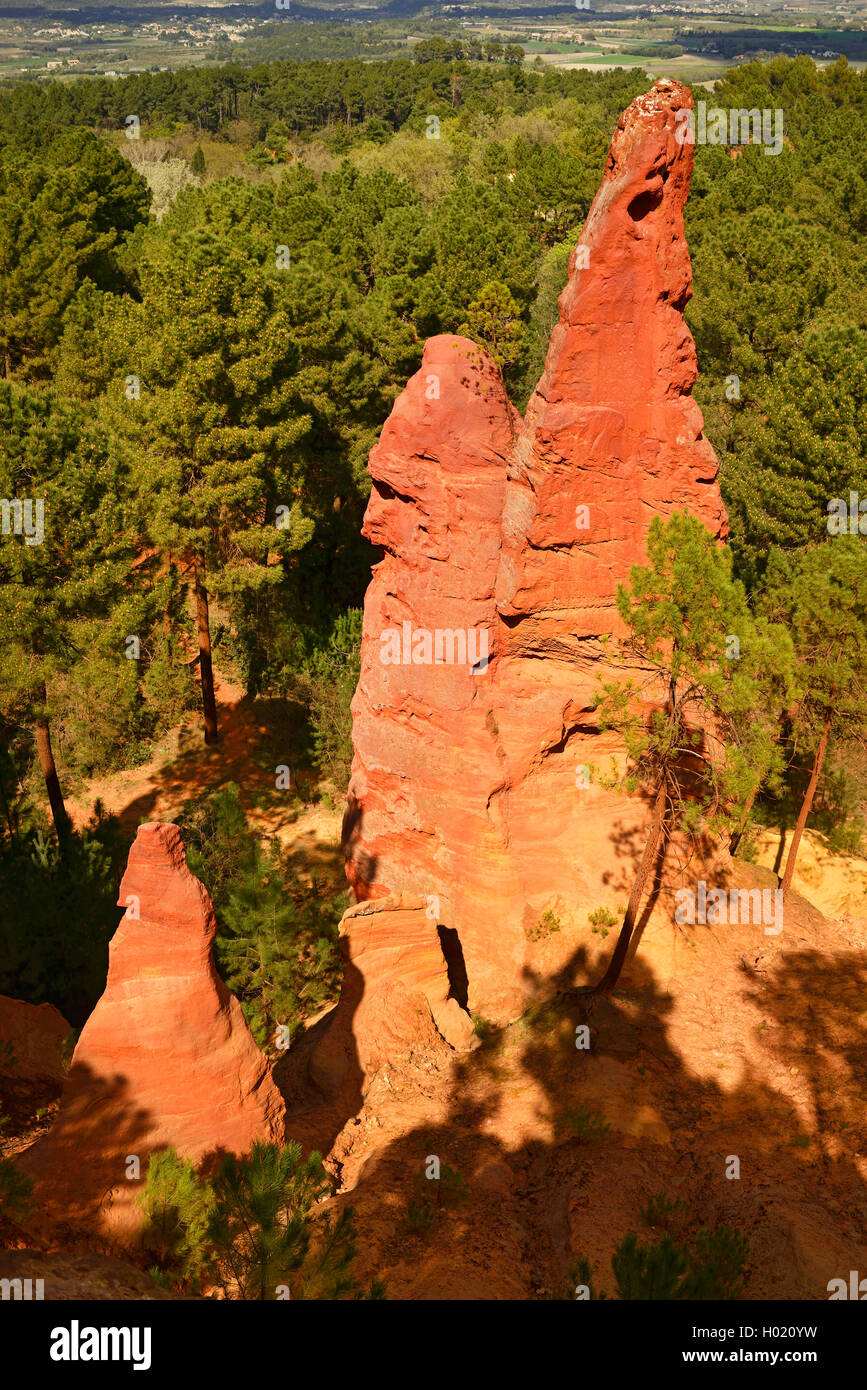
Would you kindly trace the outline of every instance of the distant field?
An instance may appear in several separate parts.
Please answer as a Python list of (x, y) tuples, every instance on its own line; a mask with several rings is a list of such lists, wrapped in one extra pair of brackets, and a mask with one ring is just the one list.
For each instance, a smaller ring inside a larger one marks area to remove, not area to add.
[(686, 53), (678, 58), (649, 57), (645, 55), (612, 53), (596, 49), (570, 49), (567, 45), (565, 51), (553, 51), (541, 52), (535, 55), (553, 66), (569, 70), (585, 69), (592, 70), (606, 70), (618, 68), (641, 68), (652, 77), (670, 75), (688, 83), (700, 83), (711, 82), (723, 76), (726, 70), (736, 64), (720, 59), (710, 59), (703, 55)]

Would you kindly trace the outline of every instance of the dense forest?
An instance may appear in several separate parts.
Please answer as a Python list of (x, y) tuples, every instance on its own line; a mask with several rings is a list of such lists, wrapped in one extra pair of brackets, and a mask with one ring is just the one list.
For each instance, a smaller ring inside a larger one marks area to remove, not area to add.
[[(570, 253), (598, 186), (611, 133), (622, 109), (649, 84), (642, 73), (527, 70), (507, 50), (445, 60), (434, 48), (412, 60), (231, 66), (9, 89), (0, 113), (0, 497), (43, 501), (44, 542), (28, 545), (9, 523), (0, 541), (0, 855), (0, 993), (55, 1001), (79, 1021), (100, 991), (123, 844), (110, 820), (74, 834), (64, 806), (64, 790), (146, 759), (160, 736), (198, 706), (208, 744), (220, 738), (211, 664), (229, 671), (251, 694), (289, 699), (306, 725), (308, 758), (341, 794), (347, 774), (348, 706), (357, 671), (360, 607), (375, 554), (359, 535), (368, 489), (366, 456), (430, 335), (463, 330), (497, 351), (511, 398), (522, 407), (541, 370)], [(695, 282), (688, 318), (697, 342), (706, 432), (720, 457), (736, 574), (758, 607), (769, 583), (810, 586), (796, 564), (805, 547), (828, 539), (828, 501), (867, 493), (863, 445), (867, 424), (867, 79), (840, 60), (823, 71), (802, 57), (735, 69), (711, 97), (719, 107), (783, 109), (786, 140), (777, 158), (758, 147), (699, 146), (686, 224)], [(866, 713), (838, 701), (813, 813), (846, 847), (858, 847), (864, 782), (855, 737)], [(239, 844), (241, 892), (266, 898), (279, 866), (245, 858), (243, 816), (229, 793), (216, 808), (192, 807), (203, 862), (219, 863), (214, 836)], [(826, 681), (790, 746), (786, 776), (767, 815), (800, 806), (834, 685)], [(321, 981), (333, 969), (334, 905), (317, 925), (301, 890), (291, 908), (311, 942), (306, 974)], [(25, 882), (33, 926), (26, 954), (14, 925)], [(802, 662), (814, 661), (818, 639), (804, 608)], [(279, 989), (298, 989), (297, 968), (286, 966)]]

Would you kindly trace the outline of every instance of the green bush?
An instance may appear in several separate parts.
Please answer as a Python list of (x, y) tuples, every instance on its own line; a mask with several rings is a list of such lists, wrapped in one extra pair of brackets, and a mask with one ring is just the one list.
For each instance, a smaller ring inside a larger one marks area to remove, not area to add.
[(351, 609), (337, 618), (325, 646), (314, 650), (307, 658), (298, 683), (299, 691), (308, 708), (311, 727), (314, 760), (319, 773), (333, 782), (342, 794), (349, 782), (353, 754), (350, 704), (358, 684), (360, 669), (360, 650), (362, 627), (362, 610)]
[(671, 1198), (663, 1191), (650, 1197), (641, 1211), (642, 1218), (649, 1227), (654, 1228), (659, 1227), (671, 1234), (675, 1234), (685, 1225), (689, 1225), (693, 1215), (691, 1206), (679, 1197)]
[(606, 1120), (602, 1111), (598, 1110), (591, 1111), (588, 1107), (582, 1104), (574, 1108), (567, 1109), (562, 1119), (562, 1127), (567, 1130), (572, 1137), (582, 1142), (603, 1139), (610, 1133), (611, 1125)]
[(498, 1030), (497, 1025), (490, 1021), (479, 1015), (472, 1015), (473, 1029), (475, 1035), (483, 1042), (487, 1041), (496, 1035)]
[(118, 882), (128, 846), (115, 819), (105, 818), (89, 831), (70, 834), (63, 854), (54, 840), (41, 830), (27, 830), (0, 842), (0, 993), (35, 1003), (53, 1003), (75, 1027), (84, 1023), (106, 985), (108, 945), (122, 914), (117, 906)]
[[(616, 1297), (623, 1301), (698, 1301), (733, 1300), (741, 1297), (746, 1279), (745, 1268), (749, 1247), (746, 1237), (723, 1225), (711, 1231), (702, 1228), (691, 1238), (678, 1242), (668, 1233), (654, 1242), (642, 1246), (634, 1232), (628, 1233), (618, 1246), (612, 1258)], [(580, 1257), (569, 1270), (566, 1297), (573, 1298), (575, 1283), (588, 1285), (591, 1298), (607, 1298), (606, 1293), (594, 1293), (589, 1262)], [(676, 1202), (661, 1207), (657, 1197), (657, 1208), (669, 1216), (682, 1205)]]
[(209, 1181), (171, 1149), (152, 1155), (140, 1204), (146, 1216), (145, 1242), (157, 1258), (156, 1276), (196, 1290), (210, 1283), (220, 1288), (226, 1298), (241, 1300), (379, 1298), (386, 1296), (383, 1284), (375, 1279), (366, 1294), (361, 1293), (351, 1270), (356, 1253), (352, 1208), (345, 1208), (335, 1217), (316, 1218), (315, 1208), (332, 1190), (319, 1154), (313, 1152), (305, 1159), (297, 1141), (284, 1146), (256, 1141), (247, 1156), (223, 1155)]
[(588, 914), (588, 919), (594, 928), (610, 928), (618, 924), (619, 919), (617, 915), (612, 912), (606, 907), (598, 907)]
[(217, 962), (227, 986), (239, 996), (245, 1016), (258, 1043), (264, 1047), (279, 1025), (299, 1030), (305, 1016), (312, 1015), (338, 996), (340, 979), (338, 925), (347, 896), (343, 892), (330, 900), (317, 897), (315, 879), (310, 892), (295, 882), (287, 883), (279, 852), (274, 848), (267, 857), (256, 844), (250, 868), (233, 885), (222, 908), (216, 947)]
[(425, 1202), (421, 1202), (414, 1198), (409, 1198), (406, 1221), (406, 1227), (410, 1234), (419, 1235), (427, 1234), (435, 1223), (436, 1218), (435, 1213), (431, 1206)]
[(338, 995), (341, 976), (338, 925), (347, 900), (346, 892), (328, 895), (313, 875), (309, 887), (290, 870), (276, 844), (267, 853), (253, 835), (240, 802), (238, 785), (231, 782), (214, 794), (188, 802), (178, 821), (186, 842), (188, 867), (207, 887), (216, 910), (218, 926), (215, 955), (222, 978), (238, 997), (259, 1046), (274, 1045), (277, 1026), (288, 1026), (290, 1038), (302, 1029), (304, 1017), (314, 1014)]
[(525, 935), (529, 941), (536, 941), (544, 939), (561, 930), (561, 920), (549, 909), (544, 912), (533, 926), (525, 927)]
[(211, 1257), (206, 1241), (208, 1218), (214, 1203), (213, 1190), (206, 1184), (200, 1183), (193, 1163), (178, 1156), (173, 1147), (153, 1153), (149, 1160), (145, 1187), (138, 1201), (147, 1219), (142, 1235), (143, 1246), (156, 1258), (156, 1268), (152, 1272), (160, 1283), (174, 1282), (179, 1286), (189, 1285), (198, 1290), (210, 1269)]

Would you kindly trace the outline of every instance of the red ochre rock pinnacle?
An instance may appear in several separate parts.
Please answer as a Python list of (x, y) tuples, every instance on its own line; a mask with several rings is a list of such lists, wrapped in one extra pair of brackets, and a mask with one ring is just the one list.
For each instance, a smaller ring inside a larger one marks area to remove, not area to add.
[(468, 339), (443, 335), (427, 342), (421, 367), (396, 403), (369, 460), (373, 487), (363, 533), (383, 550), (365, 599), (361, 676), (353, 704), (354, 765), (343, 835), (348, 877), (359, 900), (406, 892), (437, 901), (440, 922), (457, 932), (467, 971), (470, 1008), (494, 1020), (513, 1017), (564, 972), (575, 981), (595, 972), (601, 952), (587, 919), (594, 907), (624, 905), (648, 814), (642, 802), (606, 791), (585, 774), (623, 752), (616, 736), (599, 730), (592, 699), (607, 674), (601, 638), (620, 632), (614, 594), (643, 553), (650, 519), (686, 509), (724, 540), (728, 523), (716, 479), (719, 466), (690, 393), (697, 374), (695, 346), (683, 316), (692, 281), (683, 218), (693, 160), (692, 145), (678, 141), (676, 114), (693, 105), (687, 89), (665, 79), (634, 101), (617, 125), (602, 182), (576, 246), (542, 377), (522, 421), (508, 402), (495, 364)]
[(167, 1145), (197, 1162), (219, 1150), (245, 1154), (256, 1139), (284, 1140), (284, 1104), (271, 1078), (268, 1062), (253, 1040), (238, 1002), (217, 975), (212, 955), (217, 922), (207, 891), (186, 867), (182, 837), (176, 825), (151, 822), (140, 826), (120, 888), (119, 905), (127, 909), (110, 944), (107, 985), (78, 1039), (56, 1122), (51, 1131), (22, 1157), (22, 1167), (37, 1180), (39, 1203), (57, 1217), (79, 1216), (120, 1234), (139, 1223), (133, 1197), (142, 1189), (130, 1160), (138, 1158), (141, 1178), (146, 1177), (146, 1155)]

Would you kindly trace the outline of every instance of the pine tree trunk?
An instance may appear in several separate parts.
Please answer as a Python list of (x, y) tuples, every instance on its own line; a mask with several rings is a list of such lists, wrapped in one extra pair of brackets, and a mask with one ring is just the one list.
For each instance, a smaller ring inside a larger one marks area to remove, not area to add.
[(729, 852), (731, 856), (735, 855), (746, 829), (751, 811), (757, 796), (760, 784), (761, 778), (756, 784), (747, 801), (740, 824), (737, 829), (732, 835), (729, 842)]
[(812, 805), (828, 744), (832, 720), (830, 712), (826, 718), (821, 738), (816, 753), (810, 778), (798, 817), (788, 854), (783, 878), (780, 885), (784, 895), (790, 888), (794, 873), (797, 855), (800, 843)]
[(597, 993), (610, 994), (617, 985), (626, 957), (636, 921), (640, 904), (658, 849), (665, 816), (667, 795), (665, 778), (663, 773), (656, 795), (651, 826), (629, 899), (626, 912), (614, 952), (604, 977), (596, 989)]
[[(172, 626), (171, 619), (171, 586), (168, 584), (168, 592), (164, 608), (163, 617), (163, 634), (167, 641), (170, 639)], [(166, 579), (170, 579), (172, 566), (171, 552), (169, 550), (164, 559), (163, 574)]]
[(194, 575), (201, 684), (202, 688), (205, 738), (205, 745), (215, 745), (219, 739), (213, 672), (209, 619), (209, 605), (208, 594), (204, 579), (204, 567), (197, 558), (194, 565)]
[[(35, 719), (35, 736), (39, 761), (45, 784), (58, 841), (61, 846), (65, 843), (69, 832), (69, 823), (52, 749), (49, 722), (44, 714)], [(43, 702), (47, 698), (43, 690)]]

